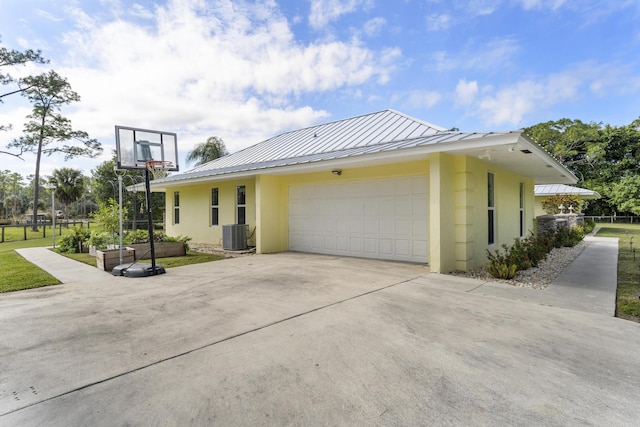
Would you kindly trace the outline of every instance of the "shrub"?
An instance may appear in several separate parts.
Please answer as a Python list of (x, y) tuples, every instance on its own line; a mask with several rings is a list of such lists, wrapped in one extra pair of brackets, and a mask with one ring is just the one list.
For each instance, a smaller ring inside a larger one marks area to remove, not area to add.
[(79, 253), (81, 245), (86, 243), (90, 235), (89, 230), (79, 227), (75, 227), (68, 232), (60, 239), (59, 243), (59, 247), (57, 249), (58, 252), (67, 253)]
[(88, 246), (93, 246), (100, 250), (106, 249), (108, 244), (111, 239), (111, 235), (107, 232), (99, 232), (93, 231), (90, 235), (87, 242)]
[(493, 252), (487, 250), (487, 256), (489, 263), (487, 270), (493, 277), (504, 279), (512, 279), (517, 271), (525, 270), (533, 267), (537, 267), (540, 261), (544, 260), (554, 247), (574, 246), (584, 238), (584, 230), (580, 227), (563, 228), (554, 232), (550, 231), (540, 235), (536, 236), (531, 233), (526, 238), (520, 239), (515, 239), (513, 246), (502, 245), (502, 250), (498, 249)]
[(186, 251), (189, 251), (189, 246), (188, 242), (192, 240), (190, 237), (180, 235), (176, 237), (172, 237), (164, 235), (162, 238), (161, 242), (182, 242)]
[(592, 220), (585, 220), (581, 225), (583, 231), (585, 235), (591, 233), (594, 229), (596, 225), (596, 223)]
[(149, 235), (147, 230), (138, 229), (133, 232), (126, 232), (123, 238), (123, 241), (125, 244), (142, 243), (148, 242), (148, 235)]
[(555, 248), (566, 247), (572, 247), (579, 243), (584, 238), (584, 234), (581, 228), (577, 227), (570, 228), (566, 227), (560, 229), (556, 231), (555, 236)]
[(517, 265), (513, 264), (510, 265), (497, 263), (493, 263), (488, 266), (487, 270), (493, 277), (501, 279), (505, 279), (510, 280), (514, 278), (517, 270)]

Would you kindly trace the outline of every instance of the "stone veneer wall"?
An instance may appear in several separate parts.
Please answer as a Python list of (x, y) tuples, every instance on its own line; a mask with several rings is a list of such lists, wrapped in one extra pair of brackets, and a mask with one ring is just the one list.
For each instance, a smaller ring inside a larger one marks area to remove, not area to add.
[(544, 215), (536, 217), (537, 228), (536, 230), (538, 235), (542, 234), (548, 231), (554, 231), (561, 228), (568, 227), (576, 227), (584, 222), (584, 214), (557, 214), (553, 215)]

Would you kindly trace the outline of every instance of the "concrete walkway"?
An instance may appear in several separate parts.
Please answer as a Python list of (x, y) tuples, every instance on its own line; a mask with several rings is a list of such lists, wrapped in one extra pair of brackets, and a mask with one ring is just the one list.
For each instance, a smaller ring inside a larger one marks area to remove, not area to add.
[(500, 283), (492, 282), (486, 282), (468, 292), (531, 302), (538, 304), (611, 316), (615, 316), (617, 278), (618, 238), (588, 236), (584, 238), (589, 244), (576, 260), (571, 264), (544, 290), (506, 286)]

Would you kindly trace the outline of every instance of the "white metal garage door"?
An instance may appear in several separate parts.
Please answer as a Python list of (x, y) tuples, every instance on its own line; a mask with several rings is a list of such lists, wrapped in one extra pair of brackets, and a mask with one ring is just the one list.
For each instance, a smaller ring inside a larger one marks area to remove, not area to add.
[(428, 263), (428, 175), (407, 177), (317, 184), (292, 185), (289, 189), (289, 249), (296, 251)]

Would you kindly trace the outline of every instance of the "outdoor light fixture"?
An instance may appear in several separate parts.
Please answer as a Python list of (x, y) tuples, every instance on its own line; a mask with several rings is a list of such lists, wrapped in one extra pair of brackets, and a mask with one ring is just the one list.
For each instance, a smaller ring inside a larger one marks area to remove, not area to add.
[(479, 155), (478, 158), (481, 160), (486, 160), (491, 161), (491, 150), (487, 149), (486, 149), (484, 153)]
[(342, 174), (342, 170), (340, 169), (335, 169), (330, 172), (333, 174), (339, 176)]

